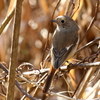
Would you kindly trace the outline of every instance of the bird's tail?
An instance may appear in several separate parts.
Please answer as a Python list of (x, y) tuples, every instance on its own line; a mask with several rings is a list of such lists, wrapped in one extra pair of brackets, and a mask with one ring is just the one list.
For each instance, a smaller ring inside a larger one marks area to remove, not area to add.
[(46, 82), (43, 89), (43, 93), (47, 93), (51, 84), (53, 77), (55, 73), (56, 69), (54, 69), (51, 65), (50, 69)]

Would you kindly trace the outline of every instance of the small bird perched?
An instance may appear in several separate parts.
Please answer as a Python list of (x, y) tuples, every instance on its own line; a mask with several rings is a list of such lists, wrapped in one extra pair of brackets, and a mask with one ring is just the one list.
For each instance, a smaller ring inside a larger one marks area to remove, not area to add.
[(62, 64), (66, 61), (70, 59), (74, 54), (77, 48), (79, 40), (78, 33), (79, 28), (75, 21), (69, 17), (65, 15), (61, 16), (59, 16), (54, 20), (51, 21), (54, 22), (58, 25), (57, 26), (54, 33), (52, 41), (51, 56), (51, 64), (49, 73), (47, 78), (46, 83), (43, 90), (43, 93), (47, 93), (49, 88), (52, 81), (53, 75), (54, 77), (55, 72), (61, 65)]

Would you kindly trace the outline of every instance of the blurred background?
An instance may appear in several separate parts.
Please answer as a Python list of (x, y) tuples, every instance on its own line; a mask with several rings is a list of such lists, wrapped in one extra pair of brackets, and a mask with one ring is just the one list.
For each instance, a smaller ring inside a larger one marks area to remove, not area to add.
[[(47, 37), (49, 32), (50, 39), (49, 40), (51, 39), (53, 32), (55, 28), (55, 24), (50, 26), (50, 21), (55, 8), (58, 1), (56, 0), (47, 0), (49, 1), (43, 0), (24, 0), (23, 5), (22, 14), (21, 25), (19, 41), (18, 61), (18, 64), (20, 64), (23, 62), (29, 62), (33, 64), (36, 68), (39, 68), (39, 65), (42, 60), (43, 54), (43, 52), (46, 52), (44, 48), (45, 48)], [(76, 2), (75, 7), (76, 10), (79, 5), (80, 7), (73, 17), (73, 18), (78, 24), (80, 28), (80, 36), (81, 38), (84, 34), (87, 28), (95, 13), (95, 10), (96, 0), (80, 0), (80, 6), (77, 0), (77, 4)], [(7, 63), (7, 64), (9, 63), (10, 55), (11, 40), (12, 36), (13, 28), (13, 20), (5, 29), (0, 37), (0, 61), (3, 61)], [(100, 13), (97, 14), (97, 19), (88, 33), (88, 34), (85, 39), (85, 43), (82, 42), (82, 46), (83, 45), (99, 36), (100, 35), (99, 31), (100, 27)], [(53, 19), (60, 15), (62, 15), (66, 14), (67, 10), (67, 8), (68, 2), (71, 0), (61, 0), (61, 1), (54, 14), (54, 15)], [(5, 18), (7, 14), (8, 7), (10, 2), (10, 0), (1, 0), (0, 7), (0, 23), (2, 23)], [(84, 56), (85, 58), (88, 54), (88, 52), (85, 52)], [(50, 48), (50, 46), (46, 46), (48, 47), (49, 50)], [(49, 30), (49, 25), (50, 27), (50, 29)]]
[[(54, 16), (52, 17), (54, 10), (57, 4), (58, 0), (24, 0), (23, 3), (22, 14), (21, 23), (19, 40), (18, 57), (18, 65), (19, 65), (24, 62), (28, 62), (32, 64), (36, 69), (40, 69), (40, 63), (44, 60), (45, 56), (49, 53), (49, 50), (51, 46), (51, 42), (53, 33), (56, 26), (55, 24), (51, 24), (50, 21), (51, 20), (57, 17), (57, 16), (66, 14), (69, 8), (68, 9), (68, 4), (71, 4), (72, 6), (72, 1), (74, 0), (61, 0), (55, 11)], [(75, 7), (73, 11), (76, 12), (73, 16), (72, 18), (76, 21), (80, 29), (79, 34), (81, 39), (85, 33), (89, 24), (94, 16), (95, 16), (95, 8), (97, 0), (80, 0), (80, 2), (79, 4), (79, 0), (76, 0)], [(9, 64), (10, 56), (11, 44), (13, 29), (13, 23), (14, 19), (12, 19), (12, 21), (6, 26), (4, 30), (0, 36), (0, 62), (6, 62), (8, 66)], [(92, 26), (84, 40), (81, 43), (78, 48), (82, 47), (82, 46), (98, 37), (100, 37), (100, 3), (99, 6), (98, 13), (96, 19), (96, 20)], [(97, 52), (98, 47), (99, 43), (96, 43), (90, 47), (83, 50), (82, 52), (78, 53), (76, 57), (75, 58), (79, 60), (83, 60), (84, 58), (89, 56)], [(7, 16), (9, 4), (10, 4), (10, 0), (0, 0), (0, 23), (2, 23), (6, 16)], [(76, 70), (72, 71), (72, 75), (74, 78), (76, 82), (76, 85), (73, 83), (75, 87), (76, 87), (80, 80), (84, 72), (83, 69), (81, 70)], [(60, 79), (56, 82), (59, 82), (59, 85), (56, 84), (55, 91), (59, 89), (59, 90), (63, 90), (66, 86), (63, 85), (63, 79)], [(19, 97), (18, 99), (16, 98), (15, 100), (19, 100)], [(38, 95), (37, 97), (42, 97)], [(48, 35), (49, 33), (49, 37), (48, 39)], [(49, 43), (47, 42), (49, 39)], [(55, 100), (58, 98), (54, 99)]]

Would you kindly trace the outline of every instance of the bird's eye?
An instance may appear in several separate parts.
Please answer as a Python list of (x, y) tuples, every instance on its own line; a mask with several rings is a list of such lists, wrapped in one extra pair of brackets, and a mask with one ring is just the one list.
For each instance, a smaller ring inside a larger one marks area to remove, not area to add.
[(62, 20), (60, 21), (63, 23), (66, 21)]

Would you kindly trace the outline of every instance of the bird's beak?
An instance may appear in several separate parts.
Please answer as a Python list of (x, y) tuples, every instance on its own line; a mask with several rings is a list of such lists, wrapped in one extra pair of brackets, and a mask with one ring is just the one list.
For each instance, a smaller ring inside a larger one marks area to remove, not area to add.
[(49, 20), (52, 22), (56, 22), (56, 20)]

